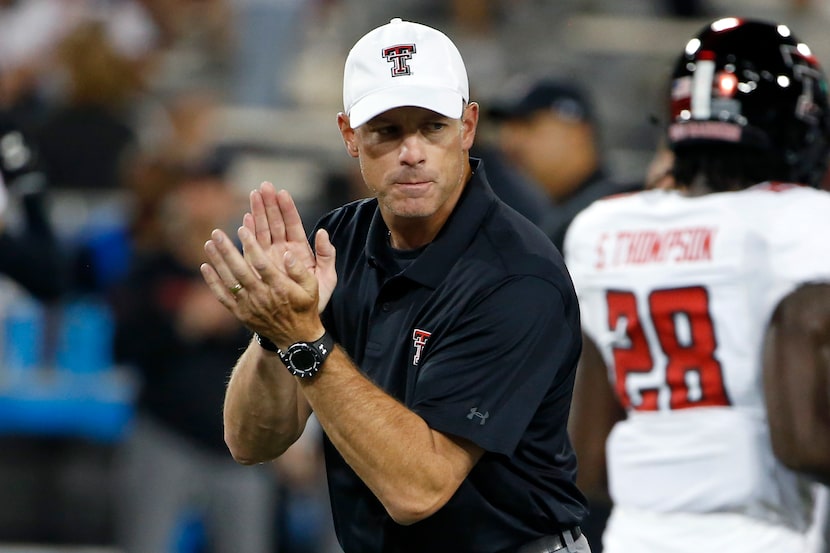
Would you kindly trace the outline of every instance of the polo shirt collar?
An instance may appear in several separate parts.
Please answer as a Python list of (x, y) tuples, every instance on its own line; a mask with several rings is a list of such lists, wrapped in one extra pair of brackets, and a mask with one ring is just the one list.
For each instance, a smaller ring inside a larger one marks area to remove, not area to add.
[[(466, 185), (457, 205), (435, 239), (402, 274), (409, 279), (434, 289), (442, 282), (455, 262), (459, 259), (475, 237), (485, 217), (496, 201), (496, 197), (486, 178), (483, 162), (476, 158), (471, 158), (472, 177)], [(371, 266), (386, 266), (384, 261), (390, 258), (389, 246), (387, 241), (388, 229), (381, 216), (379, 208), (376, 208), (368, 233), (365, 249), (365, 254)]]

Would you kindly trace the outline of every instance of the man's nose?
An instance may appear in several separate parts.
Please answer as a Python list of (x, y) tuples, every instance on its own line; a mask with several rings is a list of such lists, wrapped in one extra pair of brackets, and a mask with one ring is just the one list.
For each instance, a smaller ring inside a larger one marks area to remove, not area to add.
[(404, 137), (401, 144), (399, 156), (401, 163), (409, 165), (416, 165), (423, 162), (425, 159), (425, 149), (422, 137), (417, 133), (411, 133)]

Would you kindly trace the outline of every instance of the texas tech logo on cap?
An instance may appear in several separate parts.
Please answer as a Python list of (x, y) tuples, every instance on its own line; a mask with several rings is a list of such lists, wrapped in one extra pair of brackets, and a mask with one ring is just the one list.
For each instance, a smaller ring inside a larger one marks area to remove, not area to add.
[(413, 331), (413, 344), (415, 351), (412, 363), (416, 366), (418, 365), (421, 355), (429, 337), (432, 336), (430, 332), (415, 328)]
[(392, 64), (391, 75), (393, 77), (403, 76), (412, 74), (411, 69), (407, 63), (411, 59), (413, 54), (417, 52), (414, 44), (404, 44), (386, 48), (382, 50), (382, 55), (386, 60)]

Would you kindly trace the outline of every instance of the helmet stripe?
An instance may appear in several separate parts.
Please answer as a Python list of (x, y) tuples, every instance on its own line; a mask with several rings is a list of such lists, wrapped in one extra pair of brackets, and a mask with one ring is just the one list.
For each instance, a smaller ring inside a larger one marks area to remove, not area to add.
[(715, 70), (715, 61), (711, 59), (699, 59), (696, 63), (697, 66), (693, 78), (691, 104), (692, 119), (708, 119), (711, 114), (711, 103), (712, 89)]

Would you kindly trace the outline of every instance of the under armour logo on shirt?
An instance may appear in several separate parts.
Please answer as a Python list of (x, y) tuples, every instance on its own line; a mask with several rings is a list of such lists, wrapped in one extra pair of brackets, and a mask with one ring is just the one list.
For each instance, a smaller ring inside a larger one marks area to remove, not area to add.
[(489, 410), (483, 413), (477, 410), (479, 409), (475, 408), (471, 408), (467, 416), (468, 419), (472, 420), (477, 416), (480, 420), (480, 425), (484, 425), (488, 417), (489, 419)]

